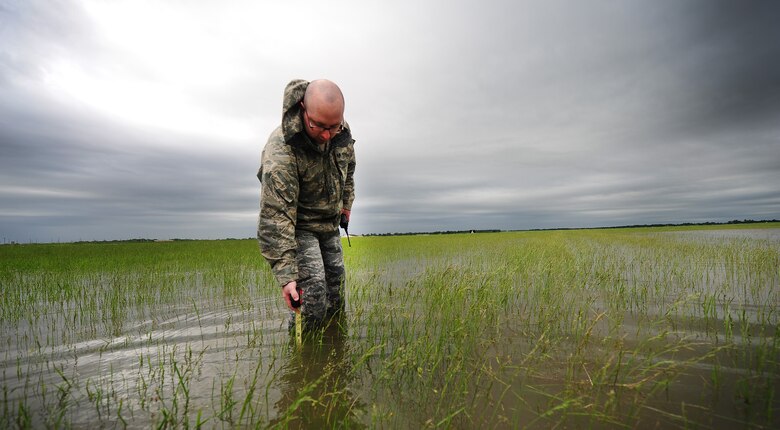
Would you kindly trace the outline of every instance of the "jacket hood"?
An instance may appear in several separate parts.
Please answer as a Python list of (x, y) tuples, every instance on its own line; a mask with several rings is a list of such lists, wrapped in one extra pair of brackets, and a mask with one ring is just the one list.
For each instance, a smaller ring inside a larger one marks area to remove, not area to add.
[(300, 79), (296, 79), (289, 82), (284, 90), (283, 103), (282, 129), (285, 142), (289, 142), (295, 135), (303, 130), (303, 123), (301, 114), (302, 110), (300, 102), (303, 101), (306, 89), (309, 85), (309, 81)]
[[(305, 142), (313, 147), (314, 145), (304, 131), (301, 102), (303, 101), (306, 90), (310, 82), (302, 79), (296, 79), (289, 82), (284, 90), (283, 105), (282, 128), (283, 138), (286, 143), (291, 143), (296, 135), (300, 135), (299, 140)], [(337, 145), (343, 145), (354, 141), (351, 135), (351, 130), (348, 123), (344, 120), (343, 131), (333, 138), (332, 142)]]

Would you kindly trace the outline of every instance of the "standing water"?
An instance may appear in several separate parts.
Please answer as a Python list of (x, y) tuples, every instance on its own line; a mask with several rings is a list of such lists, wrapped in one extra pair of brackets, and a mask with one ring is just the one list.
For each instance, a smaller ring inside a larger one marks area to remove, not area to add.
[(306, 334), (299, 346), (287, 328), (289, 314), (254, 241), (188, 241), (161, 243), (96, 243), (0, 246), (0, 343), (0, 428), (115, 426), (136, 428), (185, 427), (371, 428), (375, 427), (534, 428), (594, 426), (599, 428), (780, 427), (780, 320), (780, 229), (688, 230), (656, 228), (388, 237), (355, 237), (346, 249), (348, 311), (324, 330)]

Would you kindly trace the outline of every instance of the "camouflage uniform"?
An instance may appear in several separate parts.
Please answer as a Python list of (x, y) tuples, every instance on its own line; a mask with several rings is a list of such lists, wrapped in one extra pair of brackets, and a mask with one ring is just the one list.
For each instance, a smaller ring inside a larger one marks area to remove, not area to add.
[(260, 214), (258, 224), (258, 239), (262, 254), (270, 264), (277, 282), (281, 287), (294, 280), (304, 292), (303, 316), (307, 324), (316, 324), (329, 314), (343, 307), (344, 266), (338, 228), (341, 209), (351, 210), (354, 194), (353, 176), (355, 167), (354, 142), (348, 124), (322, 150), (310, 140), (304, 129), (301, 104), (308, 81), (294, 80), (287, 85), (284, 92), (282, 124), (270, 136), (263, 151), (258, 178), (262, 183)]

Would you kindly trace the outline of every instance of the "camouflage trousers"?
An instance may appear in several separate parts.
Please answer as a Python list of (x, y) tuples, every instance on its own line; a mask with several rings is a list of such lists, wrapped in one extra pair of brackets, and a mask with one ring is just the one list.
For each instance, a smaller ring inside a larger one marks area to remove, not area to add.
[[(334, 316), (341, 313), (344, 308), (344, 295), (345, 271), (340, 236), (338, 230), (331, 233), (317, 233), (301, 230), (296, 230), (298, 275), (297, 284), (303, 291), (302, 314), (304, 324), (308, 328), (318, 327)], [(294, 327), (294, 313), (291, 312), (291, 327)]]

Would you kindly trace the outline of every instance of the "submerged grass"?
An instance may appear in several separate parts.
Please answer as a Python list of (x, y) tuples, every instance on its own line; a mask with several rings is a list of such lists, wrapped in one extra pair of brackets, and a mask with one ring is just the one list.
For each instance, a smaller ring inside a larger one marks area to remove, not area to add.
[(348, 270), (346, 315), (322, 332), (312, 333), (299, 348), (287, 333), (287, 315), (274, 282), (253, 240), (0, 246), (0, 336), (0, 428), (81, 427), (93, 423), (126, 427), (188, 427), (350, 428), (375, 427), (516, 428), (583, 427), (776, 428), (780, 423), (780, 328), (780, 241), (745, 229), (725, 236), (707, 229), (651, 228), (387, 237), (354, 237), (345, 255)]

